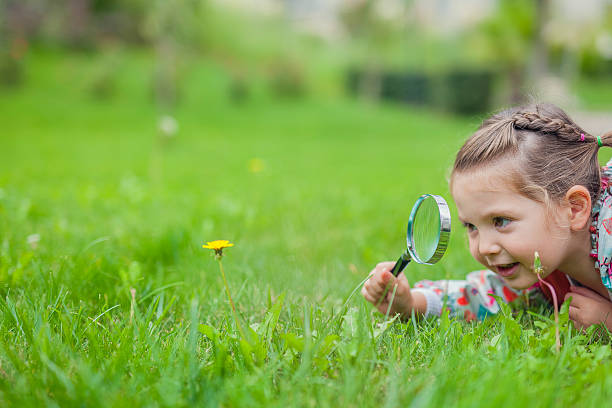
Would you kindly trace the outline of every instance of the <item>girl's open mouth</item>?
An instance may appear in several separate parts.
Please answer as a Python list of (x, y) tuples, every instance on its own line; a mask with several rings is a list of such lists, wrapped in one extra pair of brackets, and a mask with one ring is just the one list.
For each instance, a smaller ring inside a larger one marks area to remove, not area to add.
[(510, 264), (499, 265), (495, 266), (497, 273), (503, 277), (508, 277), (512, 276), (515, 272), (519, 265), (518, 261)]

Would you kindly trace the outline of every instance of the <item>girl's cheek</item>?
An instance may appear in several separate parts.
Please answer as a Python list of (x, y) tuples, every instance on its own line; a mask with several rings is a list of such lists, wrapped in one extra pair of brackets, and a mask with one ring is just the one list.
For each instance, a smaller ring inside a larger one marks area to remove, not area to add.
[(471, 239), (469, 241), (469, 247), (470, 253), (474, 259), (481, 263), (483, 263), (479, 253), (476, 249), (477, 247), (478, 249), (478, 243)]
[(479, 251), (477, 250), (478, 246), (478, 242), (477, 239), (474, 239), (470, 238), (469, 241), (469, 247), (470, 253), (475, 260), (487, 268), (488, 268), (488, 265), (485, 259), (481, 256)]

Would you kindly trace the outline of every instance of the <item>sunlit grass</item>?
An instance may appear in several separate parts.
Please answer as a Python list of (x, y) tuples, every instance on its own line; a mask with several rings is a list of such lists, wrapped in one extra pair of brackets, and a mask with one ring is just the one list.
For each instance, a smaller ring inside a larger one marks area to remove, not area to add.
[[(0, 95), (0, 304), (0, 406), (157, 406), (401, 406), (500, 406), (605, 405), (610, 399), (610, 344), (593, 332), (581, 336), (568, 329), (566, 313), (560, 316), (562, 351), (555, 353), (554, 325), (548, 313), (514, 315), (506, 309), (501, 317), (479, 324), (437, 320), (388, 324), (354, 291), (376, 262), (394, 258), (404, 245), (404, 229), (411, 203), (424, 191), (449, 197), (446, 176), (455, 151), (480, 118), (459, 119), (393, 106), (371, 106), (341, 99), (277, 101), (262, 91), (244, 104), (233, 105), (226, 94), (223, 72), (213, 64), (195, 60), (186, 74), (191, 80), (175, 113), (180, 131), (169, 143), (160, 144), (157, 131), (159, 114), (150, 96), (151, 69), (149, 56), (128, 54), (122, 62), (116, 95), (108, 100), (95, 100), (85, 91), (86, 73), (97, 61), (90, 56), (46, 56), (32, 59), (25, 89)], [(435, 268), (411, 264), (407, 270), (411, 282), (421, 278), (460, 278), (477, 266), (467, 252), (461, 229), (455, 224), (449, 252)], [(202, 243), (220, 237), (236, 242), (224, 267), (239, 316), (247, 325), (249, 342), (241, 342), (215, 259), (201, 249)]]

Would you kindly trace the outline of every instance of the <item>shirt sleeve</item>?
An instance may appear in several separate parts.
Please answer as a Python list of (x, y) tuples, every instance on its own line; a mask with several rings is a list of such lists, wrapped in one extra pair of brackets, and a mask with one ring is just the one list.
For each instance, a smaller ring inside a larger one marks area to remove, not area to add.
[(601, 185), (602, 189), (597, 199), (593, 204), (592, 223), (590, 227), (592, 248), (591, 255), (595, 260), (595, 266), (599, 271), (603, 285), (607, 288), (610, 297), (612, 300), (612, 196), (611, 192), (612, 188), (611, 182), (612, 172), (612, 159), (606, 165), (601, 168)]
[(607, 164), (601, 168), (601, 172), (602, 178), (608, 179), (612, 178), (612, 158), (609, 160), (608, 160)]
[(427, 309), (426, 316), (440, 316), (444, 308), (448, 309), (451, 317), (463, 319), (467, 321), (476, 320), (482, 320), (488, 316), (499, 312), (499, 307), (495, 299), (490, 294), (496, 295), (505, 302), (511, 303), (520, 296), (521, 292), (511, 288), (498, 276), (494, 272), (487, 270), (482, 270), (469, 273), (465, 280), (447, 280), (433, 281), (425, 280), (415, 283), (412, 290), (423, 294), (427, 302)]

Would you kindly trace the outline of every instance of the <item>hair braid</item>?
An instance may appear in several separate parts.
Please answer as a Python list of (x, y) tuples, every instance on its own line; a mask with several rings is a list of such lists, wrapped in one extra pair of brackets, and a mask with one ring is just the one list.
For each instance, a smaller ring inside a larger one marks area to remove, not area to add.
[(547, 203), (563, 201), (567, 191), (574, 185), (582, 185), (587, 188), (593, 201), (601, 191), (600, 172), (597, 153), (600, 146), (612, 146), (612, 132), (607, 133), (598, 138), (586, 132), (578, 125), (561, 109), (551, 104), (537, 104), (512, 108), (498, 113), (485, 120), (479, 128), (464, 144), (457, 155), (452, 173), (482, 169), (482, 166), (508, 159), (516, 163), (509, 174), (509, 180), (515, 190), (529, 198)]
[(517, 129), (539, 132), (550, 134), (555, 134), (563, 139), (569, 140), (578, 139), (582, 133), (589, 136), (589, 138), (595, 139), (593, 136), (589, 135), (581, 129), (559, 118), (553, 118), (541, 115), (535, 112), (521, 112), (516, 114), (512, 118), (514, 123), (514, 127)]

